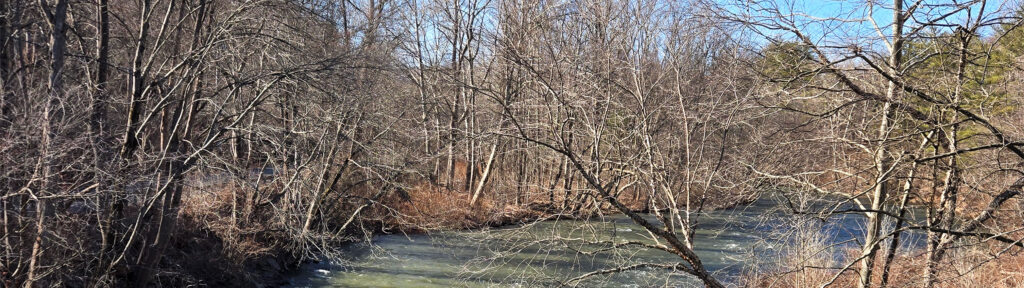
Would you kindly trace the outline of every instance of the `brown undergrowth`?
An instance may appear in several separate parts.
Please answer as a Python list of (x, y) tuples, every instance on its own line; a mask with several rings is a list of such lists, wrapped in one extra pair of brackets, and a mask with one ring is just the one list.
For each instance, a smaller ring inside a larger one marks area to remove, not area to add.
[[(1008, 249), (1003, 245), (994, 245), (990, 247), (975, 246), (958, 248), (952, 251), (938, 267), (938, 280), (934, 287), (947, 288), (1013, 288), (1024, 287), (1024, 250), (1014, 248)], [(741, 282), (744, 287), (769, 287), (790, 288), (821, 287), (826, 284), (830, 287), (856, 287), (859, 277), (855, 265), (837, 277), (836, 270), (807, 265), (803, 267), (788, 267), (746, 276)], [(924, 251), (914, 251), (895, 257), (890, 270), (887, 287), (923, 287), (925, 262), (927, 258)], [(881, 282), (882, 274), (879, 267), (883, 261), (881, 255), (876, 261), (878, 273), (873, 273), (873, 283), (876, 288)], [(856, 258), (860, 251), (849, 250), (848, 257)]]

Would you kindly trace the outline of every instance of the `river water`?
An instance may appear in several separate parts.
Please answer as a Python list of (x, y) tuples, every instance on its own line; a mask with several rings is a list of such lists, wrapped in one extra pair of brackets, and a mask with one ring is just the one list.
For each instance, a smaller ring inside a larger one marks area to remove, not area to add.
[[(589, 272), (643, 263), (677, 264), (681, 258), (666, 252), (630, 246), (609, 250), (611, 242), (639, 241), (653, 243), (649, 234), (624, 215), (613, 215), (588, 220), (554, 220), (513, 227), (475, 231), (440, 232), (417, 235), (384, 235), (373, 237), (371, 243), (353, 243), (343, 247), (343, 259), (329, 263), (305, 264), (290, 280), (291, 287), (535, 287), (574, 284), (584, 287), (685, 287), (699, 286), (699, 282), (681, 272), (664, 269), (646, 268), (589, 277), (581, 282), (567, 281)], [(782, 269), (781, 259), (791, 259), (794, 254), (812, 255), (819, 265), (841, 266), (847, 248), (855, 248), (863, 225), (861, 215), (843, 214), (822, 219), (813, 216), (797, 216), (775, 209), (777, 200), (763, 199), (742, 207), (705, 213), (699, 217), (694, 243), (695, 249), (706, 267), (724, 282), (735, 284), (744, 273)], [(901, 249), (912, 249), (924, 245), (920, 235), (911, 234)], [(646, 215), (650, 221), (657, 221), (653, 215)]]

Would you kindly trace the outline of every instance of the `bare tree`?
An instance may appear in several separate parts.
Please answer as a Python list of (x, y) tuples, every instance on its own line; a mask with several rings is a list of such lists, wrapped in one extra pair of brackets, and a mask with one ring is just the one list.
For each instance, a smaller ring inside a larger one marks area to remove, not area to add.
[[(747, 27), (778, 47), (792, 47), (796, 49), (764, 49), (761, 57), (794, 60), (797, 64), (780, 71), (778, 65), (762, 70), (764, 77), (775, 84), (768, 86), (764, 103), (785, 113), (799, 115), (801, 123), (790, 131), (806, 127), (821, 127), (816, 132), (788, 133), (797, 141), (822, 143), (843, 152), (862, 151), (850, 155), (848, 163), (812, 163), (800, 169), (783, 172), (779, 169), (754, 168), (760, 174), (810, 192), (837, 195), (841, 199), (833, 210), (854, 211), (838, 208), (848, 202), (856, 203), (855, 211), (865, 216), (865, 227), (860, 254), (822, 286), (828, 286), (856, 263), (860, 263), (859, 287), (873, 286), (877, 254), (883, 240), (891, 236), (894, 246), (903, 229), (921, 229), (929, 231), (928, 260), (923, 281), (929, 287), (936, 282), (934, 269), (948, 243), (938, 238), (958, 238), (975, 232), (978, 224), (1001, 207), (1013, 193), (988, 193), (989, 204), (982, 206), (969, 225), (954, 225), (955, 213), (968, 207), (958, 195), (962, 170), (957, 159), (963, 157), (962, 142), (969, 137), (979, 150), (999, 148), (1011, 153), (1010, 162), (1022, 159), (1014, 138), (982, 112), (984, 108), (966, 104), (962, 95), (973, 92), (977, 103), (1003, 98), (998, 93), (966, 90), (995, 84), (982, 79), (988, 72), (970, 75), (973, 68), (987, 71), (988, 61), (969, 57), (972, 38), (990, 47), (998, 44), (999, 35), (984, 41), (978, 29), (1005, 24), (1007, 10), (989, 8), (986, 0), (963, 3), (930, 3), (894, 1), (888, 5), (869, 1), (836, 15), (815, 15), (794, 5), (776, 2), (759, 2), (746, 8), (724, 11), (722, 17)], [(908, 201), (923, 204), (929, 212), (927, 223), (905, 227)], [(916, 172), (919, 166), (931, 164), (934, 171), (945, 171), (943, 179), (921, 179)], [(882, 269), (881, 286), (887, 285), (894, 247), (889, 247)], [(891, 234), (882, 232), (883, 219), (892, 217), (899, 225)], [(962, 130), (965, 125), (983, 131), (964, 138)], [(902, 193), (896, 186), (899, 174), (904, 174)], [(996, 241), (1011, 245), (1015, 242), (982, 237), (981, 241)], [(868, 125), (879, 127), (873, 135), (862, 129)], [(918, 135), (922, 136), (921, 148), (912, 148)], [(918, 184), (933, 180), (930, 191)], [(892, 12), (892, 18), (874, 16), (881, 12)], [(1004, 155), (980, 161), (1004, 161)], [(1004, 174), (1013, 171), (999, 168), (996, 173)], [(890, 195), (903, 193), (898, 201)], [(813, 25), (827, 28), (814, 31)], [(999, 179), (1006, 185), (1013, 180)]]

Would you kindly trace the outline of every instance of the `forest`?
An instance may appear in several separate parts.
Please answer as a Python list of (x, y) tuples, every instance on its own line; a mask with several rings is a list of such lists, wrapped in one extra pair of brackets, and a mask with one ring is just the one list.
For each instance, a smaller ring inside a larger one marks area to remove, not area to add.
[(376, 263), (422, 252), (384, 244), (462, 239), (457, 264), (436, 279), (460, 287), (1024, 287), (1024, 39), (1024, 2), (973, 0), (343, 0), (1, 0), (0, 13), (0, 287), (379, 287), (428, 286), (426, 278), (372, 284), (415, 269), (399, 265), (369, 277), (351, 257), (370, 253)]

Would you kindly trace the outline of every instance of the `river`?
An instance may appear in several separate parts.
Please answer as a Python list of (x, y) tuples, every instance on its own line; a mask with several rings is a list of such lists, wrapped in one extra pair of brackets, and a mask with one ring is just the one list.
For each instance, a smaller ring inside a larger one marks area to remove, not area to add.
[[(609, 250), (609, 242), (640, 241), (652, 243), (648, 234), (624, 215), (611, 215), (588, 220), (553, 220), (518, 226), (474, 231), (452, 231), (413, 235), (384, 235), (373, 237), (371, 243), (352, 243), (342, 247), (343, 258), (330, 263), (305, 264), (290, 280), (291, 287), (525, 287), (554, 286), (589, 272), (642, 263), (677, 263), (681, 259), (666, 252), (631, 246)], [(833, 215), (823, 220), (812, 216), (797, 216), (774, 209), (778, 201), (771, 199), (763, 199), (741, 207), (704, 213), (699, 218), (693, 245), (705, 266), (724, 282), (733, 284), (745, 273), (782, 268), (779, 260), (794, 254), (834, 246), (815, 256), (821, 265), (840, 265), (845, 256), (844, 249), (855, 247), (862, 228), (861, 216), (854, 214)], [(664, 269), (646, 268), (590, 277), (581, 282), (570, 282), (583, 287), (683, 287), (699, 286), (699, 282), (681, 272)], [(914, 249), (924, 244), (921, 235), (911, 234), (903, 249)], [(646, 215), (649, 220), (656, 221), (654, 216)]]

